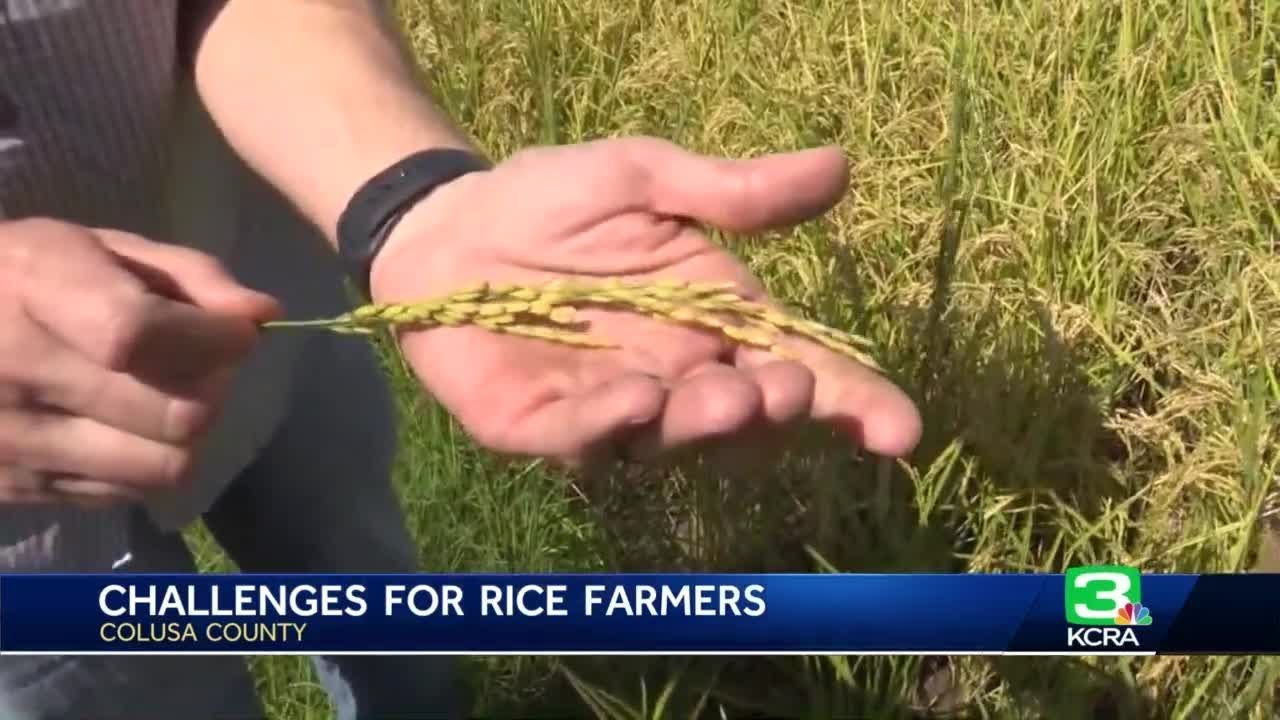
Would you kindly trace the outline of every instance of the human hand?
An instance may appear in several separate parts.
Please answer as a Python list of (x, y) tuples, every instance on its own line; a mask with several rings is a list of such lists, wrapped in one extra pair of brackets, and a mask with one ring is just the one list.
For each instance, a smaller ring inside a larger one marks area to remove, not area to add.
[(50, 220), (0, 222), (0, 503), (68, 502), (86, 506), (140, 498), (144, 493), (172, 488), (183, 481), (200, 438), (214, 418), (235, 366), (255, 343), (257, 322), (273, 318), (278, 311), (275, 300), (237, 285), (211, 258), (191, 250), (154, 243), (127, 233), (86, 228)]
[[(400, 340), (405, 357), (427, 389), (452, 412), (479, 443), (497, 452), (546, 458), (576, 467), (622, 455), (636, 460), (710, 441), (755, 443), (762, 435), (807, 418), (836, 425), (871, 452), (894, 456), (908, 453), (918, 441), (921, 421), (913, 404), (898, 388), (868, 368), (808, 341), (786, 340), (783, 347), (796, 359), (781, 359), (762, 350), (734, 346), (711, 334), (626, 313), (592, 310), (581, 313), (592, 334), (617, 345), (619, 349), (580, 349), (463, 326), (402, 332)], [(662, 140), (638, 138), (523, 151), (490, 171), (468, 175), (442, 187), (405, 215), (375, 262), (370, 283), (375, 302), (411, 302), (446, 294), (476, 282), (543, 282), (563, 276), (618, 276), (633, 280), (731, 281), (748, 298), (769, 302), (761, 285), (735, 257), (713, 244), (692, 223), (700, 223), (735, 232), (756, 232), (809, 220), (830, 209), (847, 190), (847, 166), (841, 152), (831, 148), (739, 161), (698, 156)]]

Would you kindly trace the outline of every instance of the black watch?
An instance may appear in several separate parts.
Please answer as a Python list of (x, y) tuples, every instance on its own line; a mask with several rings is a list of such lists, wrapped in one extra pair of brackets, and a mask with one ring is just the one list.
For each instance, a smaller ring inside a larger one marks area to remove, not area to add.
[(492, 165), (488, 160), (472, 152), (453, 148), (439, 148), (419, 152), (404, 158), (372, 178), (359, 188), (339, 218), (337, 229), (338, 250), (344, 269), (367, 299), (370, 295), (370, 271), (374, 259), (385, 243), (392, 229), (413, 205), (442, 185), (468, 173), (491, 169)]

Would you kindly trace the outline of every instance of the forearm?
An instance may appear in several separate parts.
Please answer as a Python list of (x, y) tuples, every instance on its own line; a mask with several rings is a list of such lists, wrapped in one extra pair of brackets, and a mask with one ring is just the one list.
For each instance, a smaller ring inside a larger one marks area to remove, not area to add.
[(332, 241), (339, 216), (356, 189), (367, 179), (407, 154), (430, 147), (470, 147), (468, 138), (433, 103), (421, 86), (385, 10), (389, 0), (226, 0), (204, 32), (195, 54), (196, 85), (216, 124), (247, 163), (289, 197)]

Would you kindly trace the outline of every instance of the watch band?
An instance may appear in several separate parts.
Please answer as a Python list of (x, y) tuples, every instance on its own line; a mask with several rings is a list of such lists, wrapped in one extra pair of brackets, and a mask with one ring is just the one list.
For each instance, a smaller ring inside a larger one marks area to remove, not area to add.
[(465, 174), (491, 169), (492, 163), (473, 152), (452, 148), (436, 148), (415, 153), (399, 161), (376, 175), (359, 188), (339, 218), (337, 230), (338, 250), (344, 269), (366, 298), (370, 296), (370, 271), (374, 259), (385, 243), (391, 231), (412, 205), (443, 185)]

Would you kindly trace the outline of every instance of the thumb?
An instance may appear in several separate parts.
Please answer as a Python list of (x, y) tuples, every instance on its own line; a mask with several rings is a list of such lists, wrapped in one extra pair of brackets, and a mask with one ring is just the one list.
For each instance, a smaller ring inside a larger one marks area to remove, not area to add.
[(175, 300), (188, 302), (212, 313), (229, 315), (263, 323), (278, 318), (282, 311), (277, 301), (270, 296), (246, 287), (235, 280), (219, 262), (209, 255), (184, 247), (149, 241), (131, 234), (101, 229), (95, 231), (105, 246), (114, 253), (130, 272), (144, 281), (153, 292)]
[(756, 232), (794, 225), (817, 217), (832, 208), (846, 193), (849, 182), (849, 169), (843, 152), (835, 146), (738, 160), (699, 155), (662, 140), (645, 138), (633, 140), (628, 154), (648, 172), (650, 209), (658, 214), (688, 218), (729, 232)]

